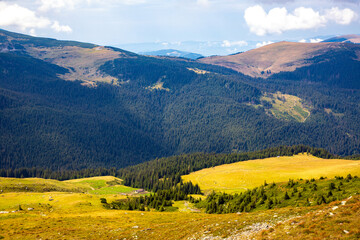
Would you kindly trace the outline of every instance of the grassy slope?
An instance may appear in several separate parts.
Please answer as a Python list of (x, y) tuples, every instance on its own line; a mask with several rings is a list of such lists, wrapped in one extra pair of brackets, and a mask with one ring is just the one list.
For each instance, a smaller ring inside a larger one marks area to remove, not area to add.
[[(0, 194), (0, 211), (8, 211), (8, 213), (0, 213), (0, 238), (11, 239), (126, 239), (201, 239), (207, 237), (231, 237), (235, 239), (250, 238), (284, 239), (289, 235), (295, 239), (302, 239), (309, 234), (314, 237), (318, 234), (324, 238), (331, 236), (356, 238), (359, 234), (357, 224), (359, 220), (359, 196), (354, 195), (344, 206), (339, 202), (334, 202), (329, 205), (312, 206), (312, 207), (285, 208), (237, 214), (225, 214), (219, 215), (215, 214), (193, 213), (189, 212), (193, 205), (182, 202), (177, 203), (183, 212), (148, 212), (109, 210), (103, 208), (99, 199), (105, 196), (108, 201), (126, 197), (112, 194), (100, 195), (85, 193), (55, 192), (8, 192)], [(41, 180), (52, 184), (58, 182), (59, 187), (63, 185), (86, 186), (91, 193), (91, 188), (101, 189), (117, 185), (122, 180), (112, 177), (97, 177), (93, 178), (80, 179), (61, 182), (50, 180)], [(39, 181), (39, 179), (15, 179), (23, 183)], [(16, 181), (13, 179), (1, 179), (3, 183)], [(10, 212), (18, 209), (20, 204), (23, 210), (16, 212)], [(336, 205), (339, 209), (331, 210)], [(311, 222), (313, 218), (319, 221)], [(31, 212), (28, 208), (34, 208)], [(330, 217), (330, 211), (334, 214)], [(350, 233), (344, 233), (344, 229)], [(1, 184), (4, 189), (5, 184)]]
[(303, 106), (302, 101), (299, 97), (294, 96), (277, 92), (278, 93), (264, 95), (261, 99), (262, 100), (269, 102), (272, 106), (271, 110), (270, 111), (276, 118), (281, 119), (289, 120), (293, 119), (299, 122), (305, 122), (306, 120), (310, 115), (310, 111)]
[[(248, 238), (255, 238), (284, 239), (289, 235), (294, 239), (303, 239), (310, 232), (312, 237), (316, 237), (315, 233), (324, 238), (331, 236), (356, 238), (359, 234), (358, 224), (359, 218), (359, 200), (356, 195), (343, 206), (340, 202), (335, 202), (330, 205), (325, 205), (303, 208), (286, 208), (248, 213), (236, 214), (224, 214), (220, 215), (214, 214), (192, 213), (177, 212), (171, 213), (124, 211), (104, 210), (94, 200), (94, 205), (74, 203), (78, 197), (83, 200), (87, 197), (88, 203), (93, 203), (90, 195), (83, 194), (83, 196), (75, 194), (67, 208), (60, 208), (54, 203), (37, 207), (32, 211), (25, 210), (16, 213), (0, 214), (0, 235), (6, 239), (124, 239), (199, 239), (210, 236), (231, 237), (235, 239)], [(335, 210), (330, 209), (336, 205), (340, 207)], [(330, 218), (329, 212), (336, 214)], [(4, 194), (2, 198), (6, 197), (10, 194)], [(346, 235), (343, 230), (350, 231)], [(312, 219), (319, 220), (311, 223)]]
[(276, 42), (278, 43), (271, 44), (242, 53), (226, 56), (216, 56), (199, 59), (198, 61), (205, 63), (218, 65), (227, 67), (253, 77), (267, 77), (275, 73), (278, 73), (284, 71), (293, 71), (297, 68), (309, 65), (308, 59), (325, 53), (343, 47), (343, 43), (306, 43), (284, 42)]
[(48, 179), (34, 178), (27, 178), (23, 179), (13, 178), (0, 178), (0, 189), (3, 193), (12, 192), (71, 192), (84, 193), (84, 192), (96, 194), (107, 194), (128, 193), (137, 189), (128, 187), (121, 184), (122, 180), (118, 178), (110, 176), (102, 176), (100, 177), (96, 177), (70, 180), (66, 181), (60, 181)]
[(275, 182), (282, 182), (291, 179), (297, 179), (301, 178), (305, 179), (318, 178), (322, 176), (330, 178), (336, 176), (346, 176), (347, 174), (360, 175), (360, 162), (356, 161), (333, 159), (322, 159), (309, 155), (300, 154), (300, 155), (289, 157), (278, 157), (259, 160), (254, 160), (223, 165), (212, 168), (205, 169), (183, 176), (184, 180), (199, 184), (200, 187), (204, 192), (213, 190), (217, 191), (234, 192), (240, 192), (262, 185), (266, 180), (268, 183)]
[(0, 190), (5, 193), (8, 192), (47, 192), (51, 191), (72, 192), (80, 192), (90, 190), (88, 186), (84, 185), (76, 185), (65, 182), (58, 181), (56, 180), (36, 178), (26, 178), (22, 179), (14, 178), (0, 178)]

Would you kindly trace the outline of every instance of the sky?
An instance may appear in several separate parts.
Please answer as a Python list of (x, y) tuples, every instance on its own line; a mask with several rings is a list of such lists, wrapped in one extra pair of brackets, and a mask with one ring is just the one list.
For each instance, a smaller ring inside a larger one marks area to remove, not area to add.
[[(196, 50), (201, 51), (200, 46), (211, 49), (211, 45), (216, 46), (215, 54), (222, 49), (224, 53), (233, 53), (283, 40), (307, 42), (320, 42), (324, 37), (356, 33), (360, 35), (360, 0), (4, 0), (0, 0), (0, 28), (32, 35), (89, 42), (101, 45), (120, 46), (128, 47), (132, 50), (145, 51), (144, 43), (154, 43), (145, 45), (151, 50), (158, 48), (174, 48), (182, 50)], [(194, 47), (186, 47), (189, 43), (193, 43)], [(211, 51), (205, 54), (210, 55)]]

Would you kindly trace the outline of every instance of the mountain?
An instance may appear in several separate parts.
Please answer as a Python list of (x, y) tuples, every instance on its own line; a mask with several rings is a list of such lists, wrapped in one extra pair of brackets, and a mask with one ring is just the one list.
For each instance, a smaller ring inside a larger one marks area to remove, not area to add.
[[(358, 78), (351, 78), (359, 74), (358, 61), (350, 58), (356, 54), (356, 44), (336, 43), (340, 52), (332, 51), (334, 55), (318, 55), (332, 57), (330, 61), (319, 60), (322, 65), (318, 75), (324, 78), (340, 69), (339, 76), (348, 68), (347, 64), (337, 68), (330, 64), (349, 60), (353, 69), (348, 75), (352, 82), (343, 81), (340, 77), (338, 82), (292, 80), (284, 75), (277, 78), (253, 78), (223, 67), (183, 58), (142, 56), (121, 49), (85, 43), (33, 37), (0, 30), (0, 168), (43, 167), (54, 169), (79, 169), (93, 167), (122, 167), (139, 163), (152, 159), (184, 153), (205, 152), (227, 153), (257, 150), (282, 145), (302, 144), (324, 148), (333, 153), (343, 155), (359, 154), (360, 145), (360, 126), (355, 123), (360, 121)], [(307, 66), (313, 72), (319, 66), (315, 61)], [(338, 55), (346, 49), (348, 55)]]
[(191, 59), (197, 59), (203, 57), (202, 55), (195, 53), (188, 52), (171, 49), (164, 49), (162, 50), (146, 52), (144, 52), (138, 53), (143, 55), (158, 56), (164, 56), (175, 57), (179, 57)]
[[(284, 42), (279, 42), (238, 54), (225, 56), (217, 56), (199, 59), (203, 63), (213, 64), (227, 67), (247, 75), (254, 77), (268, 78), (279, 73), (289, 73), (287, 78), (302, 78), (311, 82), (313, 77), (318, 78), (317, 75), (321, 75), (324, 73), (310, 68), (319, 68), (325, 63), (326, 66), (333, 65), (336, 73), (331, 76), (326, 76), (326, 78), (339, 78), (339, 82), (342, 75), (347, 75), (360, 66), (360, 46), (355, 44), (338, 42), (324, 43), (306, 43)], [(297, 76), (299, 71), (309, 72), (309, 76)], [(357, 80), (357, 70), (356, 75), (350, 77)], [(296, 72), (294, 76), (290, 76), (292, 72)], [(355, 83), (356, 87), (359, 87), (358, 83)]]
[(360, 35), (354, 34), (350, 35), (344, 35), (331, 38), (325, 40), (322, 42), (342, 42), (353, 43), (360, 44)]

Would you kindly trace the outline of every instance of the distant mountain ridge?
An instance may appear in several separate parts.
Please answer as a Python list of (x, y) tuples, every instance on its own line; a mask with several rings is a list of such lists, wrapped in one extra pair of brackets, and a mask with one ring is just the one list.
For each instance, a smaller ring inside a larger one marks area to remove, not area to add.
[[(216, 56), (199, 59), (200, 62), (227, 67), (252, 77), (269, 78), (281, 77), (285, 74), (287, 79), (291, 79), (311, 81), (334, 82), (344, 87), (353, 87), (360, 88), (360, 82), (354, 79), (358, 79), (358, 71), (353, 71), (360, 66), (360, 45), (347, 42), (343, 42), (344, 37), (342, 37), (324, 42), (316, 43), (280, 42), (271, 44), (239, 54), (224, 56)], [(321, 71), (326, 71), (325, 69), (318, 71), (324, 64), (333, 66), (326, 75)], [(347, 79), (340, 83), (342, 77)], [(353, 34), (351, 39), (355, 39)]]
[(356, 34), (352, 34), (350, 35), (346, 35), (335, 37), (328, 39), (327, 39), (321, 42), (342, 42), (353, 43), (360, 44), (360, 35)]
[(164, 56), (175, 57), (179, 57), (191, 59), (197, 59), (202, 57), (204, 56), (200, 54), (183, 51), (172, 49), (164, 49), (162, 50), (153, 51), (147, 52), (140, 52), (139, 54), (145, 55), (158, 56)]

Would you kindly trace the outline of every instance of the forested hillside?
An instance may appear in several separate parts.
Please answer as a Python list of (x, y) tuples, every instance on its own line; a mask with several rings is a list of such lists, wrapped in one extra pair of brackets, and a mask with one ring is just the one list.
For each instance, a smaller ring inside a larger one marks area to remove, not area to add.
[[(226, 153), (259, 150), (274, 146), (302, 144), (324, 148), (333, 153), (341, 155), (359, 154), (360, 144), (360, 128), (358, 124), (360, 111), (358, 103), (360, 98), (356, 77), (359, 73), (359, 68), (354, 68), (349, 78), (343, 77), (327, 82), (321, 80), (305, 81), (281, 74), (271, 79), (254, 79), (229, 69), (184, 59), (141, 56), (118, 49), (82, 43), (58, 41), (51, 39), (37, 38), (1, 31), (0, 78), (0, 168), (43, 167), (54, 169), (77, 169), (103, 167), (124, 167), (155, 158), (185, 153), (203, 152)], [(265, 93), (281, 93), (297, 96), (310, 114), (304, 122), (283, 119), (269, 113), (274, 106), (261, 100)], [(321, 60), (323, 79), (336, 71), (326, 72), (326, 60)], [(97, 61), (87, 61), (92, 55)], [(68, 62), (79, 64), (71, 67)]]

